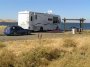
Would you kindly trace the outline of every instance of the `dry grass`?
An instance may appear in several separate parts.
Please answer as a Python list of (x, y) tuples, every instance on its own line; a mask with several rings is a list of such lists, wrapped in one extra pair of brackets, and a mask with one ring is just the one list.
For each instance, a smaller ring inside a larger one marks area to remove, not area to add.
[[(3, 63), (7, 64), (7, 66), (5, 67), (10, 67), (10, 65), (14, 67), (90, 67), (90, 35), (83, 35), (82, 33), (82, 36), (76, 35), (71, 36), (66, 34), (66, 37), (64, 36), (60, 38), (59, 37), (57, 38), (40, 38), (32, 40), (22, 40), (10, 41), (4, 42), (2, 43), (6, 46), (1, 50), (0, 49), (1, 54), (0, 55), (1, 59), (5, 59), (1, 57), (4, 56), (6, 57), (4, 58), (8, 60), (6, 61), (8, 62), (2, 61), (0, 59), (1, 63), (0, 67), (3, 67)], [(11, 52), (11, 54), (9, 53), (8, 52)], [(5, 52), (6, 50), (7, 52)], [(2, 54), (3, 53), (5, 54)]]
[(4, 29), (7, 27), (5, 26), (0, 26), (0, 35), (3, 35)]
[(0, 29), (3, 29), (7, 26), (0, 26)]

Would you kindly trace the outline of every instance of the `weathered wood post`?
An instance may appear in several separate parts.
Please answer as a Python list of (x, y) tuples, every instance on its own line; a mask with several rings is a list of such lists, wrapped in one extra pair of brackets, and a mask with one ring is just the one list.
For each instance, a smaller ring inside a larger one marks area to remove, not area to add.
[(64, 18), (64, 33), (66, 30), (66, 18)]
[(84, 20), (85, 20), (87, 19), (81, 18), (80, 21), (80, 32), (84, 31), (83, 30), (83, 28), (84, 24), (83, 26)]
[(82, 27), (82, 19), (80, 17), (80, 29), (79, 33), (83, 32), (82, 31), (81, 29)]
[(82, 18), (82, 30), (83, 32), (84, 20), (86, 19)]

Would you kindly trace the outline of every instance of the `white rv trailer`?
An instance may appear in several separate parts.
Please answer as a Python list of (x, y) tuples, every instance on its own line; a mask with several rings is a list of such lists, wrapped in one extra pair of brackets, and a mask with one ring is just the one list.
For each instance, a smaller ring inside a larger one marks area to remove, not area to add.
[(27, 11), (21, 11), (23, 12), (18, 12), (18, 26), (20, 26), (25, 29), (28, 29), (33, 31), (37, 31), (50, 30), (55, 30), (57, 28), (61, 21), (61, 19), (59, 15), (55, 15), (50, 13), (42, 13)]

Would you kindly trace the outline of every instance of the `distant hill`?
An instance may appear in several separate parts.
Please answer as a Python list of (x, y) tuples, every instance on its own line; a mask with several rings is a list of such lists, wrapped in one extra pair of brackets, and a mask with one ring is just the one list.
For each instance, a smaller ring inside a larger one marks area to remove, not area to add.
[(0, 19), (0, 22), (18, 22), (16, 20), (8, 19)]

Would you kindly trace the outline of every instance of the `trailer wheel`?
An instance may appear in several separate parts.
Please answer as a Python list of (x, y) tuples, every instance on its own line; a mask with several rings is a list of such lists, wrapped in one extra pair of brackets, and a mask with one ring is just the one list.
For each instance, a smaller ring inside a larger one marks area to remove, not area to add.
[(43, 27), (40, 27), (40, 31), (43, 32)]

